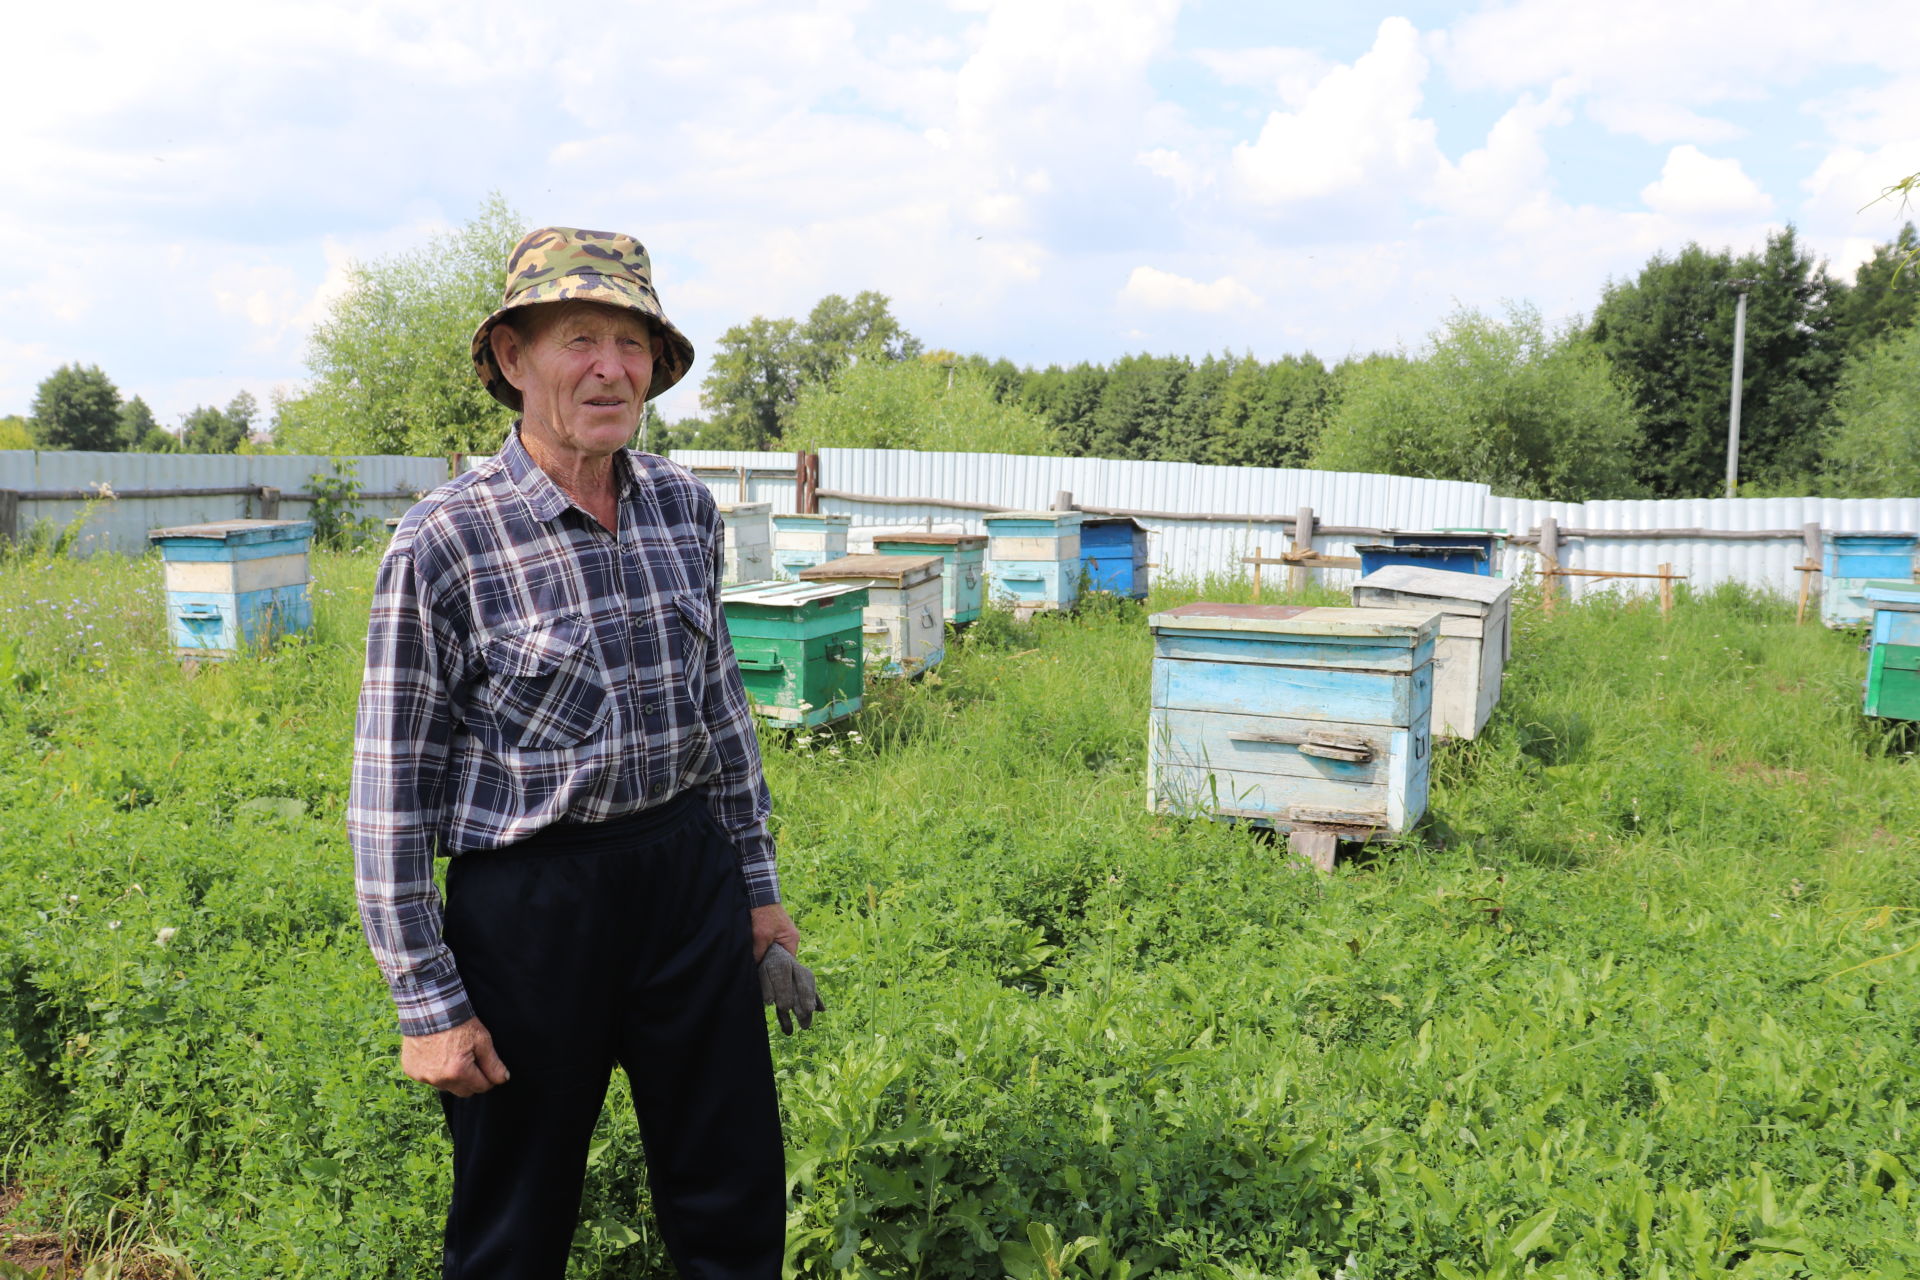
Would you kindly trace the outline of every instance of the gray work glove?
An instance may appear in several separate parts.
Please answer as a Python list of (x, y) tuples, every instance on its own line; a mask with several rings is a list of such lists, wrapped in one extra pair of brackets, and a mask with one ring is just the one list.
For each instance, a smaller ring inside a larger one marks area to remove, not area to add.
[(793, 1034), (793, 1018), (797, 1015), (801, 1029), (810, 1029), (814, 1013), (826, 1011), (820, 999), (812, 971), (801, 963), (781, 944), (776, 942), (769, 945), (759, 966), (759, 975), (763, 1002), (774, 1007), (783, 1035)]

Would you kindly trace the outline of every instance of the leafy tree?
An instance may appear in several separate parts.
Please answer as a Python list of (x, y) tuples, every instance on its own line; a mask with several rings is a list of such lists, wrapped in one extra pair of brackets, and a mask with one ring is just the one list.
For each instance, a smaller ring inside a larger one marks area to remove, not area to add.
[(28, 419), (17, 415), (0, 416), (0, 451), (11, 450), (31, 450), (36, 448)]
[(120, 448), (130, 451), (142, 451), (150, 433), (160, 429), (151, 409), (142, 397), (136, 395), (121, 406), (119, 430)]
[(780, 439), (799, 386), (798, 327), (792, 319), (770, 320), (757, 316), (745, 324), (732, 326), (720, 336), (702, 384), (702, 400), (713, 416), (700, 433), (701, 447), (718, 448), (767, 449)]
[(1092, 414), (1084, 450), (1090, 456), (1123, 459), (1155, 458), (1155, 447), (1167, 438), (1155, 426), (1175, 415), (1192, 364), (1184, 357), (1156, 357), (1142, 353), (1117, 360), (1107, 375), (1099, 404)]
[(1044, 418), (1018, 402), (998, 399), (992, 374), (966, 364), (935, 358), (901, 361), (863, 361), (841, 372), (830, 383), (812, 383), (802, 389), (793, 410), (787, 438), (794, 448), (855, 447), (1050, 455), (1061, 453), (1057, 432)]
[(1052, 365), (1043, 371), (1027, 374), (1023, 396), (1024, 402), (1054, 424), (1065, 447), (1075, 454), (1086, 454), (1093, 436), (1093, 418), (1101, 403), (1108, 378), (1106, 367), (1083, 362), (1067, 369)]
[(923, 347), (891, 314), (887, 296), (864, 290), (851, 300), (831, 294), (816, 303), (805, 322), (759, 317), (728, 329), (718, 341), (702, 386), (702, 399), (712, 417), (697, 432), (701, 447), (764, 449), (780, 444), (795, 402), (804, 387), (828, 385), (845, 370), (865, 362), (893, 363), (914, 358)]
[(1330, 413), (1335, 397), (1335, 380), (1322, 363), (1310, 354), (1286, 357), (1265, 366), (1249, 358), (1238, 362), (1225, 382), (1200, 454), (1194, 461), (1228, 465), (1294, 468), (1306, 466)]
[(1920, 494), (1920, 321), (1881, 340), (1847, 362), (1833, 400), (1832, 425), (1824, 455), (1823, 489), (1838, 497), (1913, 497)]
[(1635, 495), (1632, 464), (1640, 440), (1632, 400), (1595, 344), (1579, 333), (1547, 334), (1538, 311), (1524, 304), (1510, 306), (1504, 321), (1469, 309), (1457, 310), (1432, 336), (1421, 358), (1368, 359), (1347, 369), (1342, 399), (1313, 450), (1316, 468), (1476, 481), (1514, 496), (1574, 501)]
[(1660, 496), (1708, 496), (1723, 489), (1736, 295), (1728, 281), (1751, 278), (1746, 332), (1741, 439), (1741, 475), (1775, 488), (1799, 483), (1815, 469), (1822, 420), (1843, 356), (1833, 332), (1837, 286), (1788, 229), (1770, 236), (1762, 253), (1739, 256), (1690, 244), (1674, 257), (1655, 255), (1634, 280), (1608, 284), (1589, 333), (1631, 386), (1647, 435), (1637, 475)]
[(245, 428), (220, 409), (209, 406), (199, 406), (185, 416), (181, 438), (183, 452), (201, 454), (233, 453), (246, 437)]
[(914, 358), (923, 352), (922, 344), (891, 315), (888, 297), (875, 291), (861, 291), (850, 301), (835, 293), (818, 301), (799, 330), (796, 357), (798, 384), (826, 384), (845, 368), (866, 360), (897, 362)]
[(75, 365), (63, 365), (39, 384), (32, 408), (33, 434), (41, 448), (60, 450), (114, 451), (120, 448), (120, 392), (99, 367)]
[(1837, 291), (1833, 303), (1834, 314), (1833, 335), (1840, 348), (1849, 355), (1861, 354), (1885, 338), (1904, 329), (1920, 316), (1920, 280), (1909, 261), (1920, 249), (1920, 240), (1912, 223), (1905, 224), (1894, 241), (1877, 245), (1871, 258), (1857, 268), (1851, 288)]
[(499, 446), (512, 416), (483, 389), (472, 369), (469, 344), (474, 328), (504, 295), (506, 256), (524, 232), (523, 221), (496, 194), (466, 224), (419, 249), (349, 268), (347, 287), (309, 339), (307, 363), (311, 381), (301, 394), (277, 402), (274, 443), (296, 452), (436, 455), (454, 452), (491, 452)]

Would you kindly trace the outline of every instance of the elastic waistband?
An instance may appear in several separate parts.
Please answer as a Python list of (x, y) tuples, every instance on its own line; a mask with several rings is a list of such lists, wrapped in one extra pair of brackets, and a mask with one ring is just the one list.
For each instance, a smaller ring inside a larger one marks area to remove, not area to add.
[(637, 847), (657, 843), (681, 834), (704, 810), (708, 801), (704, 789), (696, 788), (681, 792), (664, 803), (599, 822), (563, 822), (552, 824), (518, 842), (495, 849), (460, 855), (464, 858), (492, 858), (633, 850)]

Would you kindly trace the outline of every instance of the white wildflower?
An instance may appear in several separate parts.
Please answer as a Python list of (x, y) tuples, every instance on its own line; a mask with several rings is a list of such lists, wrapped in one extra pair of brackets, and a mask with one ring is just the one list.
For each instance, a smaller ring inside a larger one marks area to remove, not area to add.
[(121, 929), (122, 921), (118, 920), (114, 920), (107, 923), (110, 931)]
[(177, 932), (177, 927), (167, 926), (159, 929), (156, 935), (155, 944), (163, 947), (168, 945)]

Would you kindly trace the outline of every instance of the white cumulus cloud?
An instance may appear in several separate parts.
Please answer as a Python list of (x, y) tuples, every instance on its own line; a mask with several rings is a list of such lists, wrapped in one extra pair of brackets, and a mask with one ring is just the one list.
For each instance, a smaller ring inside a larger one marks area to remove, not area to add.
[(1244, 284), (1230, 276), (1222, 276), (1209, 283), (1203, 283), (1183, 276), (1143, 265), (1134, 268), (1120, 294), (1121, 301), (1154, 310), (1183, 310), (1203, 312), (1218, 312), (1262, 306), (1262, 299)]
[(1710, 219), (1764, 216), (1772, 209), (1772, 199), (1747, 175), (1736, 158), (1713, 159), (1692, 145), (1680, 145), (1670, 151), (1659, 179), (1642, 189), (1641, 198), (1648, 208), (1675, 218), (1699, 218)]
[(1233, 168), (1248, 196), (1261, 204), (1284, 205), (1366, 188), (1402, 184), (1411, 179), (1423, 179), (1438, 163), (1435, 122), (1417, 115), (1428, 65), (1417, 30), (1405, 18), (1384, 20), (1371, 49), (1352, 64), (1338, 66), (1319, 79), (1292, 110), (1271, 112), (1255, 141), (1234, 147)]

